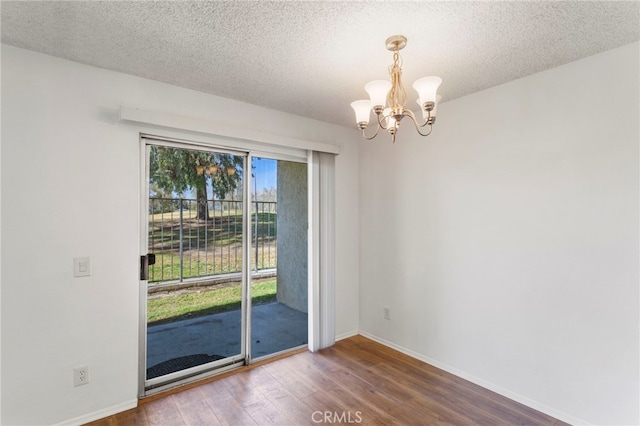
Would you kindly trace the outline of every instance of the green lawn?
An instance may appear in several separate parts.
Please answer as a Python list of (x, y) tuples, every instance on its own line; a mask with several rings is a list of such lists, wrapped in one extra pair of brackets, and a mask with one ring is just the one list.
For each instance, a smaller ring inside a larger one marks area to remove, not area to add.
[[(211, 252), (200, 255), (188, 252), (184, 254), (183, 278), (188, 278), (237, 272), (242, 271), (242, 256), (241, 247), (220, 250), (215, 254)], [(160, 282), (180, 279), (180, 257), (177, 251), (172, 253), (156, 253), (156, 263), (149, 267), (149, 282)], [(258, 254), (258, 269), (274, 268), (276, 264), (276, 247), (273, 243), (271, 246), (260, 246)], [(255, 267), (255, 249), (251, 248), (251, 268)]]
[[(239, 309), (241, 305), (241, 285), (236, 285), (207, 291), (201, 291), (148, 300), (147, 307), (147, 320), (149, 325), (170, 322), (182, 319)], [(276, 300), (276, 279), (272, 280), (253, 283), (251, 292), (253, 305), (272, 302)]]

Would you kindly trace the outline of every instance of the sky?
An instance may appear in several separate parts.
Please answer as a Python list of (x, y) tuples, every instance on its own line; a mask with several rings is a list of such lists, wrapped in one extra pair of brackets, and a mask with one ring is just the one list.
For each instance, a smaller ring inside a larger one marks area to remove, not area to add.
[[(253, 160), (253, 173), (255, 177), (255, 181), (254, 183), (257, 187), (258, 193), (262, 193), (263, 189), (277, 188), (277, 161), (275, 160), (256, 157)], [(252, 184), (252, 192), (254, 191), (254, 187)]]

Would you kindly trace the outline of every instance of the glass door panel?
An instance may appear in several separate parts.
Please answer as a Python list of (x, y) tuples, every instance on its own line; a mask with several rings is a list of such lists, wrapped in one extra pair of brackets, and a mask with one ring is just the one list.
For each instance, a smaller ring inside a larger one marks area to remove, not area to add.
[(243, 361), (245, 356), (245, 327), (243, 302), (246, 286), (243, 272), (244, 232), (243, 208), (244, 172), (247, 166), (247, 156), (242, 154), (150, 142), (147, 146), (148, 158), (148, 252), (155, 255), (155, 264), (149, 266), (147, 286), (146, 321), (146, 386), (150, 387), (238, 361)]
[(251, 311), (251, 358), (255, 359), (308, 344), (307, 255), (307, 164), (303, 163), (255, 157), (252, 162), (252, 186), (251, 226), (252, 232), (250, 259), (253, 279), (251, 289), (252, 302)]

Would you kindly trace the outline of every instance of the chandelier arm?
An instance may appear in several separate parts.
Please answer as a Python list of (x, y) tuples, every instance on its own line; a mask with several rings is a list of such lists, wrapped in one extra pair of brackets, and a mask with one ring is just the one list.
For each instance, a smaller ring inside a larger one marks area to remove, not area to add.
[(418, 127), (416, 127), (416, 131), (422, 136), (429, 136), (431, 133), (433, 128), (431, 124), (429, 124), (429, 129), (427, 133), (421, 133)]
[(403, 113), (404, 116), (409, 116), (412, 120), (413, 121), (416, 128), (420, 128), (424, 127), (433, 123), (431, 120), (431, 111), (428, 111), (428, 115), (426, 120), (424, 123), (420, 124), (415, 116), (415, 114), (410, 110), (404, 110)]
[[(433, 128), (429, 121), (425, 122), (425, 124), (421, 125), (419, 125), (412, 111), (408, 110), (403, 111), (403, 115), (410, 117), (414, 124), (416, 131), (422, 136), (427, 136), (431, 134)], [(425, 126), (423, 125), (429, 125), (429, 129), (427, 133), (422, 133), (419, 129)]]
[(379, 132), (381, 127), (379, 123), (373, 136), (368, 137), (365, 132), (366, 129), (362, 129), (362, 134), (364, 139), (367, 140), (371, 140), (373, 139), (377, 136)]
[(431, 123), (431, 111), (428, 111), (428, 115), (426, 120), (422, 125), (421, 123), (420, 127), (424, 127), (429, 124)]
[(382, 113), (377, 115), (378, 121), (378, 132), (380, 129), (381, 128), (385, 130), (389, 130), (388, 129), (383, 122), (383, 121), (388, 117), (383, 114)]

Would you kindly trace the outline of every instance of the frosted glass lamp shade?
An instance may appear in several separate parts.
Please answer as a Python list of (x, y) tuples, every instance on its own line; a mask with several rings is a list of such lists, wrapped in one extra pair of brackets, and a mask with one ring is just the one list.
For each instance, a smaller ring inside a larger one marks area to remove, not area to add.
[(351, 103), (351, 106), (354, 110), (356, 118), (356, 123), (361, 123), (363, 122), (368, 124), (370, 116), (371, 108), (371, 102), (368, 100), (359, 100)]
[(436, 95), (436, 99), (434, 107), (432, 111), (431, 112), (431, 116), (433, 117), (437, 116), (436, 115), (437, 108), (439, 103), (442, 98), (442, 96), (440, 95)]
[(443, 79), (434, 76), (430, 76), (419, 79), (414, 82), (413, 87), (418, 93), (421, 106), (426, 102), (436, 102), (436, 96), (437, 90)]
[(375, 80), (370, 82), (365, 85), (365, 89), (370, 97), (371, 103), (371, 107), (380, 106), (384, 107), (386, 104), (387, 95), (391, 87), (391, 82), (384, 80)]

